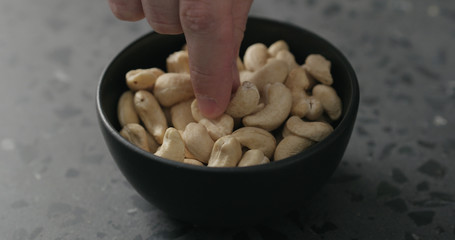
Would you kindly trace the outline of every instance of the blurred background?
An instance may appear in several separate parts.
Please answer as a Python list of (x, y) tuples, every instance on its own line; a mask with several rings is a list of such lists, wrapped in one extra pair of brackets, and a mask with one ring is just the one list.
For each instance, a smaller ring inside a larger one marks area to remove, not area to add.
[(74, 239), (231, 239), (235, 240), (286, 239), (399, 239), (409, 240), (430, 239), (455, 239), (455, 73), (455, 2), (450, 0), (429, 1), (419, 0), (323, 0), (259, 0), (254, 2), (250, 14), (291, 23), (312, 31), (325, 38), (341, 50), (353, 65), (360, 83), (361, 101), (357, 121), (350, 143), (340, 166), (330, 181), (305, 208), (278, 219), (257, 226), (238, 229), (209, 229), (199, 228), (170, 218), (141, 198), (127, 182), (108, 153), (97, 124), (95, 102), (97, 83), (104, 67), (127, 44), (151, 30), (145, 21), (132, 23), (119, 21), (111, 13), (106, 0), (32, 0), (2, 1), (0, 8), (0, 238), (18, 240), (47, 239), (51, 240)]

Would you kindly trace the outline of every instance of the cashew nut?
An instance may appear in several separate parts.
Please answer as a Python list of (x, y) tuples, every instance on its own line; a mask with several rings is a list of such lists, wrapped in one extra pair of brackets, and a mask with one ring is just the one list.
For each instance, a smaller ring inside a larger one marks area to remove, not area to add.
[(255, 149), (251, 149), (253, 150), (248, 150), (248, 151), (244, 153), (241, 159), (238, 164), (238, 167), (242, 167), (258, 165), (267, 163), (271, 162), (270, 161), (264, 154), (262, 151)]
[(310, 120), (315, 120), (319, 118), (323, 113), (323, 109), (321, 104), (320, 101), (312, 96), (310, 96), (304, 91), (293, 90), (292, 92), (291, 90), (292, 95), (293, 103), (291, 110), (291, 114), (299, 117), (302, 118), (304, 117)]
[(242, 155), (242, 151), (240, 143), (232, 136), (228, 135), (221, 138), (217, 140), (214, 144), (207, 167), (233, 167), (237, 166), (237, 165), (240, 160)]
[(323, 109), (324, 109), (331, 120), (336, 120), (340, 118), (342, 113), (342, 103), (340, 98), (337, 94), (335, 90), (335, 89), (330, 86), (322, 85), (323, 84), (318, 84), (313, 88), (312, 92), (314, 97), (320, 101)]
[(291, 132), (290, 131), (290, 130), (284, 126), (282, 129), (281, 134), (281, 140), (278, 140), (278, 136), (276, 139), (277, 139), (277, 142), (281, 141), (282, 139), (290, 135), (295, 135)]
[(186, 50), (183, 50), (172, 53), (171, 56), (170, 54), (166, 60), (166, 64), (167, 70), (170, 73), (185, 73), (189, 74), (190, 73), (189, 66), (189, 58), (188, 53)]
[(154, 95), (162, 106), (169, 107), (175, 104), (188, 99), (194, 97), (194, 94), (190, 77), (190, 75), (185, 73), (165, 73), (159, 77), (156, 81), (153, 91)]
[(124, 126), (120, 132), (120, 135), (133, 144), (142, 149), (148, 152), (150, 152), (150, 148), (149, 148), (146, 130), (139, 124), (135, 123), (129, 123)]
[(290, 136), (287, 136), (278, 144), (274, 154), (274, 161), (278, 161), (294, 155), (299, 153), (311, 146), (314, 142), (306, 138), (301, 137), (293, 135), (288, 135)]
[(182, 139), (180, 134), (177, 129), (171, 127), (166, 130), (166, 131), (164, 135), (163, 143), (158, 149), (155, 153), (155, 155), (168, 159), (180, 162), (183, 162), (185, 157), (185, 145)]
[(224, 136), (231, 134), (233, 130), (234, 126), (234, 121), (232, 117), (226, 114), (224, 114), (219, 117), (215, 119), (210, 119), (204, 118), (199, 121), (199, 123), (206, 127), (207, 130), (210, 136), (213, 140), (216, 140)]
[(309, 96), (311, 97), (306, 97), (302, 98), (307, 102), (308, 107), (309, 105), (309, 110), (305, 116), (306, 119), (316, 121), (314, 120), (320, 119), (323, 114), (323, 108), (321, 103), (318, 99), (313, 96)]
[(303, 67), (310, 73), (310, 75), (320, 82), (326, 85), (332, 85), (333, 83), (333, 79), (330, 70), (331, 66), (331, 62), (326, 59), (326, 58), (319, 54), (310, 54), (306, 59)]
[(249, 149), (256, 149), (262, 151), (266, 157), (271, 158), (275, 150), (276, 144), (276, 140), (274, 136), (269, 132), (263, 129), (255, 127), (244, 127), (238, 129), (234, 131), (231, 135), (237, 139), (241, 145)]
[(285, 84), (291, 91), (293, 90), (297, 90), (302, 91), (300, 90), (306, 91), (311, 89), (316, 83), (315, 79), (310, 76), (305, 70), (304, 68), (300, 67), (291, 70), (288, 75), (286, 79)]
[(310, 89), (315, 83), (312, 77), (309, 76), (303, 68), (298, 67), (294, 69), (289, 73), (287, 78), (285, 84), (291, 91), (292, 95), (292, 103), (291, 114), (298, 116), (301, 118), (305, 117), (311, 120), (314, 120), (320, 117), (323, 113), (323, 109), (321, 103), (316, 99), (310, 96), (306, 92), (306, 90)]
[(148, 69), (141, 69), (131, 70), (126, 73), (126, 81), (127, 85), (132, 91), (145, 90), (152, 90), (153, 86), (155, 83), (158, 77), (165, 73), (161, 69), (157, 68), (150, 68)]
[(285, 61), (287, 63), (288, 67), (288, 71), (290, 71), (295, 68), (299, 68), (300, 67), (298, 63), (297, 65), (294, 55), (288, 50), (281, 50), (276, 54), (275, 58), (281, 60)]
[(258, 70), (263, 66), (266, 64), (267, 60), (269, 57), (267, 48), (264, 44), (260, 43), (256, 43), (251, 45), (246, 49), (243, 60), (244, 65), (246, 69), (250, 71), (254, 71)]
[(191, 107), (191, 111), (193, 119), (197, 122), (198, 122), (202, 119), (204, 118), (204, 117), (200, 111), (199, 107), (198, 106), (197, 99), (194, 99), (192, 102)]
[(269, 55), (275, 57), (279, 51), (284, 50), (288, 50), (289, 52), (289, 47), (287, 43), (283, 40), (279, 40), (270, 45), (268, 49)]
[(314, 120), (311, 121), (313, 121), (324, 122), (330, 124), (332, 124), (334, 121), (330, 119), (330, 117), (326, 114), (322, 114), (320, 117)]
[(267, 61), (267, 62), (264, 66), (250, 75), (249, 78), (244, 78), (244, 81), (249, 81), (256, 85), (262, 96), (264, 92), (264, 88), (266, 84), (272, 83), (279, 82), (283, 83), (285, 81), (288, 74), (288, 66), (284, 61), (272, 58)]
[(332, 87), (331, 62), (318, 54), (310, 54), (305, 60), (305, 64), (300, 67), (285, 40), (279, 40), (267, 47), (261, 43), (252, 44), (246, 49), (243, 59), (237, 56), (236, 63), (241, 85), (233, 95), (224, 114), (215, 119), (208, 119), (202, 115), (195, 97), (189, 72), (189, 58), (186, 46), (168, 56), (166, 60), (167, 74), (158, 68), (130, 70), (126, 75), (126, 82), (130, 90), (123, 93), (119, 99), (117, 109), (118, 120), (122, 128), (119, 134), (135, 145), (160, 157), (193, 165), (215, 167), (242, 167), (268, 163), (272, 160), (280, 160), (298, 153), (331, 134), (334, 128), (329, 124), (341, 117), (342, 107), (340, 98)]
[(172, 124), (176, 129), (180, 130), (184, 130), (187, 125), (192, 122), (195, 122), (192, 115), (191, 109), (191, 105), (193, 101), (193, 99), (189, 99), (176, 104), (171, 107), (170, 111)]
[(139, 123), (139, 118), (134, 107), (134, 95), (132, 91), (127, 91), (123, 93), (119, 99), (118, 103), (117, 112), (118, 120), (120, 124), (122, 127), (129, 123)]
[(234, 121), (231, 116), (227, 114), (223, 114), (215, 119), (209, 119), (204, 117), (200, 112), (199, 108), (197, 104), (196, 98), (191, 105), (191, 109), (193, 118), (199, 123), (206, 127), (207, 131), (214, 141), (215, 140), (232, 133), (234, 126)]
[(254, 73), (255, 72), (253, 72), (246, 70), (241, 70), (240, 72), (239, 70), (239, 75), (240, 83), (242, 83), (250, 80), (252, 77)]
[(230, 102), (227, 108), (226, 113), (235, 118), (240, 118), (252, 113), (256, 111), (262, 107), (258, 106), (260, 98), (259, 92), (256, 86), (252, 83), (246, 80), (237, 90)]
[(154, 137), (157, 142), (161, 144), (163, 142), (163, 138), (168, 125), (167, 126), (167, 121), (163, 111), (160, 106), (158, 102), (155, 98), (150, 92), (144, 90), (140, 90), (135, 93), (134, 99), (135, 109), (143, 123), (148, 132)]
[(201, 124), (192, 122), (188, 124), (183, 132), (182, 137), (183, 140), (187, 149), (194, 158), (204, 163), (208, 163), (214, 142), (207, 131), (207, 129)]
[(242, 122), (246, 126), (260, 127), (268, 131), (271, 131), (277, 128), (285, 121), (289, 114), (292, 106), (292, 98), (290, 90), (281, 83), (277, 82), (272, 84), (267, 85), (265, 89), (266, 95), (266, 104), (264, 108), (260, 111), (251, 115), (244, 117)]
[(206, 166), (203, 163), (195, 159), (185, 158), (183, 162), (189, 164), (199, 166)]
[[(190, 153), (186, 147), (185, 145), (185, 158), (191, 159), (195, 159), (195, 157)], [(183, 132), (184, 131), (179, 131), (179, 132), (182, 137)]]
[(318, 142), (322, 140), (328, 136), (333, 131), (333, 127), (329, 124), (324, 122), (308, 122), (303, 120), (296, 116), (292, 116), (286, 122), (285, 126), (292, 134), (309, 139), (313, 141)]
[(310, 106), (308, 101), (306, 101), (309, 96), (303, 91), (294, 90), (292, 91), (291, 89), (292, 100), (293, 98), (292, 103), (291, 114), (302, 118), (303, 117), (310, 111)]

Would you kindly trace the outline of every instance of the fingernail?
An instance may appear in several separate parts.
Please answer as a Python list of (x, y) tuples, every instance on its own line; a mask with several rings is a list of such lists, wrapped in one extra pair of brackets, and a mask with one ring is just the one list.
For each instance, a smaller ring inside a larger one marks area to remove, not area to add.
[(215, 99), (211, 97), (205, 96), (198, 96), (198, 100), (197, 98), (199, 109), (204, 116), (208, 118), (213, 118), (217, 117), (220, 113), (219, 112), (218, 113), (219, 107)]

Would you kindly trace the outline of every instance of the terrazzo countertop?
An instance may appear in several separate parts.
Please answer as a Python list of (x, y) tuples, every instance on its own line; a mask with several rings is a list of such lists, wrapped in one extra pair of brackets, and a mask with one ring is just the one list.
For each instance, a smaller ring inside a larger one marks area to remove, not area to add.
[(172, 219), (140, 197), (124, 178), (109, 154), (98, 127), (95, 109), (95, 91), (102, 70), (121, 48), (151, 30), (145, 21), (133, 23), (118, 21), (111, 13), (105, 0), (21, 0), (23, 1), (0, 1), (0, 239), (12, 240), (115, 239), (176, 239), (180, 240), (213, 239), (251, 240), (286, 239), (397, 239), (408, 240), (431, 239), (455, 239), (455, 73), (455, 2), (448, 0), (433, 1), (415, 0), (351, 0), (347, 1), (283, 0), (256, 0), (252, 6), (251, 15), (289, 22), (319, 34), (337, 46), (348, 58), (356, 71), (360, 83), (361, 101), (355, 129), (341, 164), (331, 179), (307, 206), (286, 216), (257, 226), (233, 229), (205, 229)]

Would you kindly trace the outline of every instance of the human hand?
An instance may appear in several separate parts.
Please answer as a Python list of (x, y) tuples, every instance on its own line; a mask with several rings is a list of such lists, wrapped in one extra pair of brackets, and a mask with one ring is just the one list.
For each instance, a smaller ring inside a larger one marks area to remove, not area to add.
[(145, 18), (155, 31), (164, 34), (185, 34), (190, 59), (190, 73), (195, 94), (201, 113), (208, 118), (214, 118), (221, 115), (225, 110), (230, 100), (231, 92), (235, 91), (240, 84), (236, 61), (244, 32), (249, 10), (253, 0), (109, 0), (109, 4), (114, 15), (122, 20), (135, 21)]

